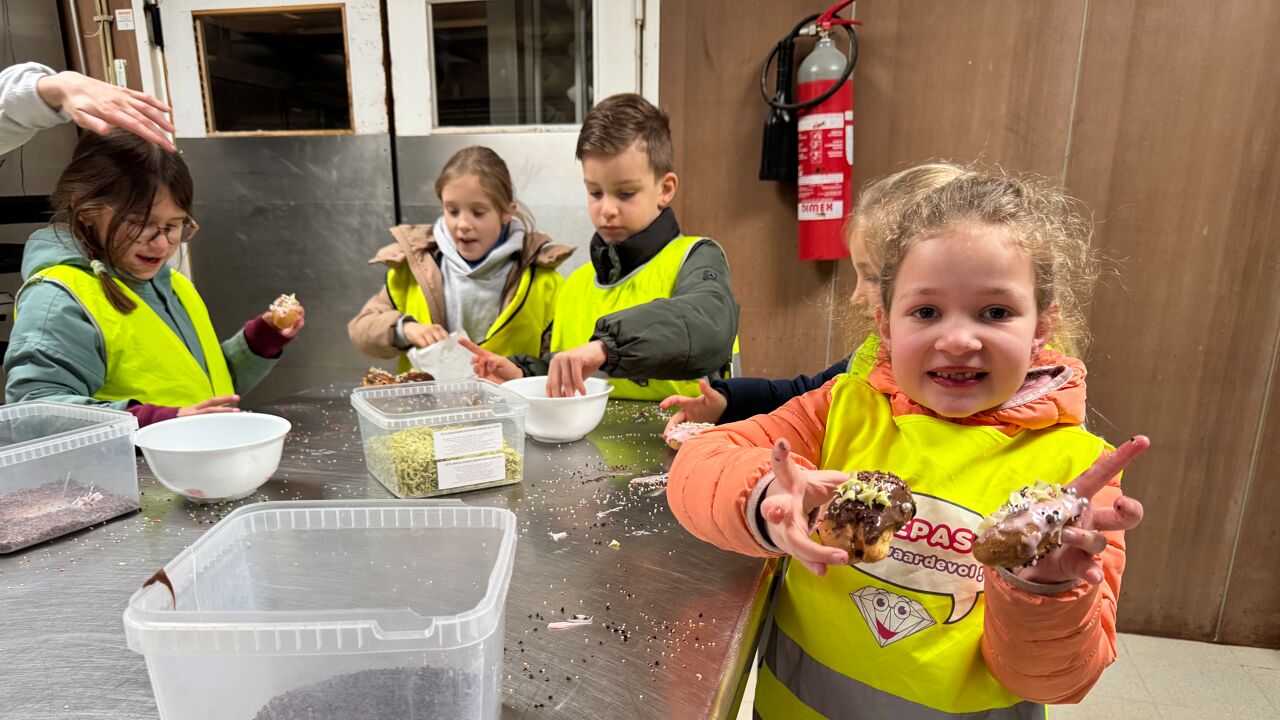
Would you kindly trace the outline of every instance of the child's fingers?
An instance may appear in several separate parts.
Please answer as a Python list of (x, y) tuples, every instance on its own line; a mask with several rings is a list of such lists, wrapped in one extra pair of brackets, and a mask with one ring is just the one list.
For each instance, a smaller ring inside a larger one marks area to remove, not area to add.
[(563, 362), (559, 360), (559, 356), (553, 357), (548, 372), (548, 378), (546, 386), (546, 394), (550, 397), (562, 397), (563, 393), (562, 386)]
[(661, 409), (668, 409), (673, 405), (679, 405), (683, 409), (688, 403), (695, 402), (699, 399), (686, 396), (672, 395), (662, 400), (659, 405)]
[(1066, 577), (1082, 579), (1088, 583), (1096, 585), (1103, 581), (1103, 574), (1099, 565), (1092, 555), (1081, 549), (1073, 547), (1063, 552), (1060, 561), (1062, 571)]
[(1099, 532), (1075, 527), (1063, 528), (1062, 537), (1063, 544), (1078, 548), (1091, 556), (1100, 554), (1105, 550), (1107, 545), (1105, 537)]
[(708, 397), (717, 392), (711, 385), (709, 381), (704, 377), (699, 380), (699, 387), (702, 395)]
[(1068, 487), (1075, 488), (1080, 497), (1091, 498), (1114, 477), (1145, 451), (1150, 445), (1149, 438), (1139, 435), (1124, 443), (1114, 452), (1099, 458), (1093, 464), (1070, 483)]
[(1144, 513), (1143, 505), (1133, 498), (1123, 497), (1118, 498), (1112, 508), (1097, 508), (1090, 515), (1090, 527), (1100, 531), (1119, 531), (1133, 529), (1141, 523)]
[(838, 487), (849, 479), (849, 475), (845, 473), (836, 471), (810, 471), (806, 476), (805, 486), (806, 507), (819, 507), (831, 499)]
[(664, 437), (668, 436), (673, 430), (677, 426), (685, 421), (685, 414), (683, 410), (680, 410), (670, 417), (664, 429)]
[(780, 439), (775, 442), (771, 456), (771, 466), (775, 476), (774, 482), (779, 483), (779, 488), (789, 494), (795, 495), (803, 492), (803, 488), (795, 472), (795, 467), (790, 458), (790, 445), (786, 439)]
[(471, 352), (478, 357), (483, 357), (490, 353), (477, 345), (471, 340), (464, 338), (459, 338), (459, 344), (463, 347)]
[(790, 556), (799, 560), (809, 569), (819, 576), (825, 575), (828, 565), (843, 565), (847, 563), (848, 557), (846, 552), (839, 549), (826, 547), (812, 540), (806, 528), (802, 529), (793, 524), (786, 529), (787, 547), (781, 548), (787, 551)]
[(239, 400), (239, 396), (234, 394), (225, 396), (216, 396), (199, 403), (195, 407), (201, 409), (218, 406), (233, 404)]

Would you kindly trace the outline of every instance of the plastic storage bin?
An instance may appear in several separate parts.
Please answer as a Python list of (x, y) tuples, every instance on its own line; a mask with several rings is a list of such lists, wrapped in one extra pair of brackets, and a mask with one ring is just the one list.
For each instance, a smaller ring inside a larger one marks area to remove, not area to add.
[(529, 405), (523, 397), (486, 380), (470, 379), (360, 388), (353, 391), (350, 401), (358, 414), (366, 465), (370, 473), (398, 498), (417, 498), (521, 482), (523, 476), (524, 424)]
[(129, 648), (144, 655), (162, 720), (280, 720), (300, 718), (360, 718), (364, 720), (420, 720), (428, 718), (493, 719), (499, 716), (504, 637), (504, 609), (516, 547), (516, 517), (506, 509), (467, 506), (457, 500), (397, 501), (268, 501), (236, 509), (164, 567), (176, 595), (176, 611), (167, 588), (156, 583), (133, 594), (123, 617)]
[(0, 406), (0, 553), (6, 553), (114, 518), (139, 508), (139, 491), (133, 439), (138, 421), (129, 413), (86, 406), (40, 401)]

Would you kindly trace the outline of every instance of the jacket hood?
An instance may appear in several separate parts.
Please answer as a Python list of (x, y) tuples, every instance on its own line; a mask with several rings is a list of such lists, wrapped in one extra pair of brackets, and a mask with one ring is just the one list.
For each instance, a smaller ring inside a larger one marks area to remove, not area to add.
[(90, 267), (88, 259), (83, 255), (69, 229), (64, 226), (48, 226), (35, 231), (26, 242), (22, 262), (21, 272), (24, 282), (36, 273), (58, 265), (69, 265), (86, 269)]

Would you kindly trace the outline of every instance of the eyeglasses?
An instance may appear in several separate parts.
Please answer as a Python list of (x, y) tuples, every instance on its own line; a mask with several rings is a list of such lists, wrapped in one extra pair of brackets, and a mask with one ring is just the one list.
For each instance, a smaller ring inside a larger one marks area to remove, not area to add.
[(133, 243), (145, 244), (149, 243), (162, 234), (170, 244), (188, 242), (195, 236), (199, 229), (198, 223), (192, 218), (188, 218), (177, 224), (155, 225), (138, 223), (126, 220), (122, 223), (129, 234), (134, 237)]

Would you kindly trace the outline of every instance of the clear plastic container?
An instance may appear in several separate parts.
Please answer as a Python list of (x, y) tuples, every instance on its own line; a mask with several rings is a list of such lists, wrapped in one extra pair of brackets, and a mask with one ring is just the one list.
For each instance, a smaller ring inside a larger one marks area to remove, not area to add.
[(130, 413), (88, 406), (39, 401), (0, 406), (0, 553), (7, 553), (105, 521), (139, 508), (139, 491), (133, 438), (138, 422)]
[(157, 583), (133, 593), (123, 618), (129, 648), (144, 655), (161, 717), (165, 720), (281, 720), (299, 718), (361, 718), (365, 720), (419, 720), (429, 718), (494, 719), (500, 715), (505, 603), (515, 556), (516, 517), (506, 509), (468, 506), (456, 500), (402, 501), (269, 501), (236, 509), (164, 567), (176, 596), (176, 610), (167, 587)]
[(419, 498), (521, 482), (523, 477), (524, 425), (529, 404), (522, 396), (481, 378), (358, 388), (352, 392), (351, 402), (358, 414), (366, 465), (370, 473), (398, 498)]

